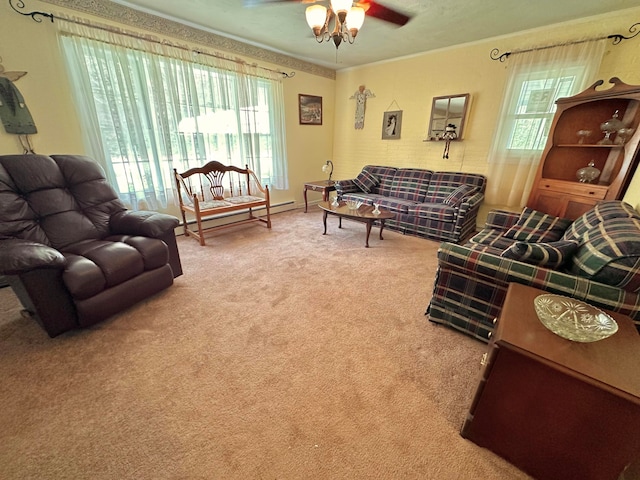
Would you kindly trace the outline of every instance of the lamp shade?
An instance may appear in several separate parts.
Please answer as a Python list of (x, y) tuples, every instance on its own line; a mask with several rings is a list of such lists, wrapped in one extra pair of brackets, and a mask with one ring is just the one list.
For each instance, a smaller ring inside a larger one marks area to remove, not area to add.
[(360, 30), (363, 24), (365, 16), (365, 12), (363, 8), (355, 6), (357, 7), (352, 7), (347, 15), (346, 22), (348, 30)]
[(309, 26), (312, 30), (320, 29), (324, 26), (326, 15), (327, 10), (325, 6), (315, 4), (317, 5), (308, 6), (305, 13), (306, 15), (306, 19)]
[(353, 2), (350, 0), (331, 0), (330, 5), (331, 3), (331, 8), (336, 14), (340, 12), (345, 12), (345, 14), (349, 11), (351, 7)]

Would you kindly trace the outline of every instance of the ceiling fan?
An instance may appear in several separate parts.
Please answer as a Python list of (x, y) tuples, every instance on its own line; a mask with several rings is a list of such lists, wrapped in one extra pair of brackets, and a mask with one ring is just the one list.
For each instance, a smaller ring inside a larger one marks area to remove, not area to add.
[[(331, 0), (329, 8), (319, 4), (321, 0), (245, 0), (245, 6), (253, 6), (270, 3), (295, 2), (306, 4), (314, 4), (307, 7), (306, 12), (306, 19), (309, 26), (312, 30), (318, 43), (331, 40), (333, 41), (337, 50), (343, 40), (352, 44), (364, 21), (366, 15), (400, 26), (405, 25), (411, 17), (382, 5), (373, 0), (362, 0), (354, 2), (350, 0)], [(330, 27), (332, 19), (334, 26)]]
[[(355, 2), (356, 6), (360, 7), (364, 10), (366, 15), (378, 19), (401, 26), (404, 25), (412, 18), (398, 11), (385, 6), (373, 0), (361, 0)], [(271, 3), (294, 2), (306, 4), (312, 4), (323, 0), (245, 0), (245, 6), (254, 6)]]

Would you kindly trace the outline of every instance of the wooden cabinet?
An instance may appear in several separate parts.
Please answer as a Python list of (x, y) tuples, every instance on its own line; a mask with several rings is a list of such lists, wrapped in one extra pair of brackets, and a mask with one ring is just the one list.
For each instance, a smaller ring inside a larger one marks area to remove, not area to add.
[[(589, 209), (600, 200), (622, 199), (637, 166), (639, 158), (638, 154), (640, 139), (640, 86), (627, 85), (615, 77), (610, 80), (611, 88), (602, 90), (598, 89), (604, 82), (600, 80), (586, 90), (572, 97), (561, 98), (556, 101), (557, 110), (552, 123), (548, 139), (527, 204), (528, 207), (554, 215), (574, 219)], [(601, 124), (612, 118), (616, 112), (626, 127), (633, 128), (634, 132), (624, 144), (619, 144), (618, 134), (611, 135), (612, 145), (601, 145), (597, 143), (606, 136), (601, 130)], [(593, 183), (580, 183), (576, 175), (578, 170), (588, 165), (592, 161), (601, 174)], [(577, 132), (581, 130), (592, 132), (580, 142)]]
[(619, 331), (607, 339), (591, 343), (582, 343), (565, 340), (546, 329), (538, 319), (533, 306), (534, 297), (547, 292), (518, 284), (511, 284), (493, 336), (484, 359), (479, 384), (461, 431), (462, 436), (498, 454), (537, 479), (616, 480), (627, 465), (640, 461), (640, 339), (632, 321), (624, 315), (608, 312), (618, 323)]

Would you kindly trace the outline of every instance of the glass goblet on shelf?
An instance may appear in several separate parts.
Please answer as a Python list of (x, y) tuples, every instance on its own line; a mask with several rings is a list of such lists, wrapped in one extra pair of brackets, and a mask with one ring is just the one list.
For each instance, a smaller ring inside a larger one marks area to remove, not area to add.
[(620, 129), (625, 127), (624, 123), (618, 119), (618, 110), (616, 110), (611, 119), (604, 122), (600, 126), (601, 130), (606, 136), (597, 143), (600, 145), (613, 145), (613, 142), (610, 137)]
[(577, 179), (578, 177), (579, 182), (584, 183), (593, 183), (597, 179), (601, 172), (598, 168), (595, 167), (595, 163), (592, 159), (586, 167), (579, 169), (576, 173)]
[(590, 136), (592, 132), (591, 130), (580, 130), (576, 133), (579, 139), (578, 142), (578, 144), (582, 144), (584, 143), (586, 138)]
[(617, 132), (616, 138), (614, 140), (614, 144), (619, 145), (625, 145), (626, 143), (633, 134), (635, 130), (634, 128), (624, 127), (620, 128)]

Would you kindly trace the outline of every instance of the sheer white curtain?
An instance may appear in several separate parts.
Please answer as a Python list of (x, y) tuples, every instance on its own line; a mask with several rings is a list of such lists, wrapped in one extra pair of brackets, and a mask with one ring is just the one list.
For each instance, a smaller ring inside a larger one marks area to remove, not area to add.
[(595, 76), (602, 60), (606, 40), (596, 40), (512, 54), (507, 60), (509, 73), (498, 122), (488, 160), (489, 164), (486, 200), (488, 204), (509, 207), (523, 207), (526, 203), (546, 141), (555, 110), (555, 100), (560, 97), (572, 96), (585, 89), (597, 80)]
[(165, 210), (175, 204), (173, 170), (183, 171), (213, 160), (241, 167), (248, 165), (265, 184), (278, 189), (288, 189), (283, 95), (281, 77), (258, 68), (230, 60), (226, 60), (76, 22), (61, 19), (57, 23), (63, 50), (88, 151), (95, 158), (103, 164), (112, 185), (116, 187), (122, 199), (133, 209)]

